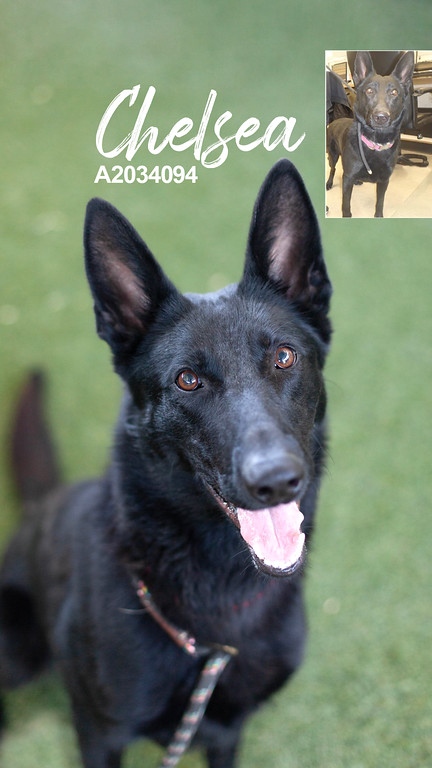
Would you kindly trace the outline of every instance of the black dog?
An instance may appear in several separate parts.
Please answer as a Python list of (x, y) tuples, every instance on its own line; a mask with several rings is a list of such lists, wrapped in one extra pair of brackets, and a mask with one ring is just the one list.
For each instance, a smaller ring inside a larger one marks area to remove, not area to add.
[(330, 173), (326, 186), (327, 190), (332, 188), (337, 160), (341, 155), (343, 168), (342, 191), (342, 217), (351, 217), (351, 197), (353, 185), (365, 181), (376, 183), (377, 187), (375, 217), (383, 217), (383, 204), (390, 177), (394, 169), (398, 157), (401, 127), (406, 113), (406, 103), (414, 67), (414, 55), (412, 51), (406, 52), (398, 61), (392, 73), (388, 76), (381, 76), (376, 74), (370, 54), (366, 51), (359, 51), (356, 56), (353, 77), (356, 90), (356, 99), (354, 105), (354, 119), (342, 118), (330, 123), (327, 130), (327, 148), (330, 167)]
[[(32, 379), (20, 402), (14, 437), (14, 470), (27, 507), (25, 520), (6, 554), (0, 581), (0, 684), (5, 690), (25, 681), (54, 659), (59, 666), (71, 700), (85, 768), (119, 768), (124, 747), (133, 739), (143, 735), (168, 744), (187, 704), (205, 659), (193, 650), (194, 642), (208, 650), (220, 643), (238, 649), (219, 680), (198, 731), (197, 742), (206, 746), (209, 768), (232, 768), (244, 718), (294, 672), (302, 660), (305, 636), (302, 565), (305, 539), (310, 537), (324, 456), (326, 399), (322, 371), (330, 336), (328, 312), (331, 289), (323, 258), (316, 218), (300, 176), (286, 159), (271, 170), (258, 196), (249, 235), (244, 273), (240, 283), (209, 295), (181, 295), (171, 284), (136, 231), (114, 207), (97, 198), (89, 203), (85, 225), (86, 268), (94, 299), (98, 333), (111, 346), (115, 368), (126, 384), (111, 465), (104, 478), (69, 488), (59, 486), (50, 440), (40, 413), (40, 378)], [(176, 626), (191, 634), (189, 655), (172, 640)], [(156, 618), (141, 607), (151, 593)]]

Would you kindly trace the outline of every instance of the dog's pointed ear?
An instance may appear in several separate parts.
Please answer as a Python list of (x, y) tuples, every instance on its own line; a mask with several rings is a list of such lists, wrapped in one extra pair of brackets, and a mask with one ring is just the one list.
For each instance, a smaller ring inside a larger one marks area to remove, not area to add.
[(318, 329), (327, 342), (330, 335), (330, 325), (327, 317), (331, 294), (331, 287), (323, 257), (318, 223), (311, 201), (299, 174), (291, 162), (285, 159), (278, 162), (272, 169), (265, 180), (256, 201), (249, 236), (244, 274), (240, 285), (242, 289), (258, 279), (274, 286), (276, 290), (287, 297)]
[(355, 58), (354, 68), (354, 72), (352, 74), (353, 80), (355, 87), (356, 87), (371, 74), (375, 72), (373, 63), (372, 58), (369, 51), (358, 51)]
[(94, 306), (98, 334), (111, 346), (115, 359), (129, 353), (146, 332), (158, 309), (171, 294), (180, 296), (168, 279), (144, 242), (126, 218), (115, 207), (103, 200), (95, 198), (88, 203), (84, 228), (84, 249), (87, 275), (94, 301)]
[(399, 60), (396, 65), (392, 73), (404, 86), (406, 88), (409, 84), (412, 78), (415, 64), (413, 51), (407, 51)]

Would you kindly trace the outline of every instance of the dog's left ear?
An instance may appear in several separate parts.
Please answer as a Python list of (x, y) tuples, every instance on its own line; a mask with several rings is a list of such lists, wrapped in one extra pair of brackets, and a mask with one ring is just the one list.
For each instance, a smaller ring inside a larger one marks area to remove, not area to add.
[(299, 173), (290, 161), (283, 159), (274, 166), (263, 183), (255, 205), (249, 236), (244, 275), (240, 286), (245, 287), (257, 278), (272, 285), (289, 299), (320, 331), (326, 342), (330, 336), (330, 326), (327, 316), (332, 291), (323, 256), (318, 224), (312, 204)]
[(414, 68), (414, 51), (407, 51), (399, 60), (396, 65), (392, 73), (397, 79), (401, 81), (404, 86), (407, 87), (412, 79)]

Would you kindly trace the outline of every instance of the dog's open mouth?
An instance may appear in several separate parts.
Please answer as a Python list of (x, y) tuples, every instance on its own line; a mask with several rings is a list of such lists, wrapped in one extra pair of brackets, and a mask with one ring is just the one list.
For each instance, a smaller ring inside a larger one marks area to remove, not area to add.
[(288, 576), (301, 564), (304, 548), (305, 536), (301, 529), (301, 524), (304, 519), (298, 505), (295, 501), (267, 508), (256, 510), (248, 510), (235, 507), (227, 502), (215, 489), (211, 487), (212, 493), (218, 503), (239, 529), (240, 533), (250, 550), (258, 567), (262, 570), (272, 575)]

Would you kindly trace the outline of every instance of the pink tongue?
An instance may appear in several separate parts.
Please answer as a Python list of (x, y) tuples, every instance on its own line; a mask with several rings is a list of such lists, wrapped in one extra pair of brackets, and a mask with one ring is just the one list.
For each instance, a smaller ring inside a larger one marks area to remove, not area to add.
[(288, 504), (282, 504), (271, 508), (254, 511), (237, 508), (241, 534), (260, 560), (274, 568), (284, 570), (292, 566), (301, 557), (305, 536), (300, 530), (300, 526), (303, 520), (303, 516), (295, 501)]

